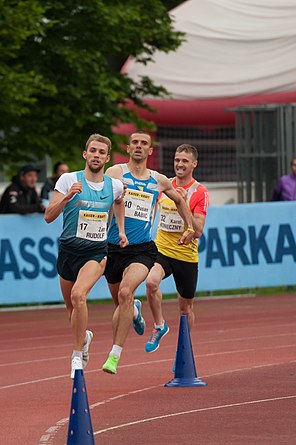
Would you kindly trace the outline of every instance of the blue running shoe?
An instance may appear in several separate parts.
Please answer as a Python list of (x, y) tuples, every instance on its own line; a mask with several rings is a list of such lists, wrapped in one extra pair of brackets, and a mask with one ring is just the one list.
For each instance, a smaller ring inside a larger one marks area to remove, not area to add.
[(141, 313), (141, 306), (142, 304), (140, 300), (136, 299), (135, 298), (134, 303), (138, 310), (138, 315), (136, 319), (133, 319), (133, 325), (134, 329), (138, 335), (143, 335), (145, 330), (145, 321)]
[(165, 336), (169, 331), (169, 328), (167, 324), (165, 323), (164, 322), (164, 327), (163, 329), (157, 328), (159, 329), (154, 328), (152, 332), (152, 334), (145, 346), (145, 351), (149, 353), (156, 351), (159, 347), (159, 345), (161, 338)]

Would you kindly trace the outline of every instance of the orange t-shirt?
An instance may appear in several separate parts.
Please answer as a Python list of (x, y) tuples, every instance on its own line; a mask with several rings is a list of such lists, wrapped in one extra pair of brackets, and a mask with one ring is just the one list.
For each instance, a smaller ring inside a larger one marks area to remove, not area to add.
[[(184, 222), (177, 210), (175, 203), (162, 192), (158, 202), (159, 206), (159, 222), (155, 242), (159, 251), (164, 255), (172, 258), (188, 262), (198, 262), (198, 246), (197, 239), (193, 239), (189, 245), (178, 245), (178, 240), (184, 231)], [(206, 215), (209, 204), (209, 195), (208, 190), (194, 179), (189, 184), (182, 187), (188, 191), (187, 201), (192, 214), (201, 214)], [(172, 183), (173, 188), (177, 188), (176, 182), (176, 178), (173, 178)]]

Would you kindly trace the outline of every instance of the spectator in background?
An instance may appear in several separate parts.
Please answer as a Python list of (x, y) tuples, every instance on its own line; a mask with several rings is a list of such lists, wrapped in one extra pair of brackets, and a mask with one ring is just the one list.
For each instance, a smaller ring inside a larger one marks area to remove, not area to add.
[(69, 172), (69, 168), (67, 164), (64, 162), (59, 161), (54, 165), (54, 169), (53, 170), (54, 176), (47, 178), (41, 190), (41, 199), (48, 200), (51, 198), (50, 194), (53, 193), (55, 185), (60, 176), (64, 173), (65, 173)]
[(11, 213), (18, 214), (25, 214), (38, 212), (39, 213), (44, 213), (45, 209), (37, 192), (36, 187), (36, 183), (38, 179), (38, 174), (40, 171), (36, 166), (27, 164), (21, 167), (21, 168), (17, 175), (13, 177), (12, 182), (4, 191), (0, 202), (0, 213), (5, 214)]
[(291, 173), (288, 175), (282, 176), (279, 180), (273, 192), (272, 201), (291, 201), (296, 200), (296, 157), (293, 157), (290, 164), (291, 166)]

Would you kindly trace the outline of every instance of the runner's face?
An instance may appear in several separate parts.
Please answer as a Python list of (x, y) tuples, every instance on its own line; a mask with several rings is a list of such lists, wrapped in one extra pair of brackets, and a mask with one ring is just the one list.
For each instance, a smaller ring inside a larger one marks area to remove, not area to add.
[(131, 135), (129, 146), (128, 144), (127, 148), (127, 152), (129, 153), (130, 158), (137, 162), (140, 162), (147, 159), (152, 153), (153, 152), (153, 148), (151, 146), (151, 139), (149, 135), (147, 134), (135, 133)]
[(103, 169), (106, 163), (110, 160), (110, 156), (108, 153), (108, 147), (105, 143), (97, 141), (91, 141), (86, 150), (83, 152), (83, 156), (86, 161), (86, 163), (91, 172), (97, 173)]
[(293, 175), (295, 175), (296, 177), (296, 160), (295, 158), (292, 162), (291, 167)]
[(175, 154), (174, 163), (174, 167), (175, 173), (178, 178), (191, 177), (194, 169), (197, 165), (197, 160), (193, 160), (193, 156), (192, 153), (188, 153), (184, 151), (182, 152), (176, 152)]

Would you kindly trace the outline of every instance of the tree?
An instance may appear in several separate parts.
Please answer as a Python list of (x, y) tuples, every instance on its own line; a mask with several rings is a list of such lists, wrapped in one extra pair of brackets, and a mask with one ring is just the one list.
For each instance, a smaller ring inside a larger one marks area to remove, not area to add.
[[(173, 30), (173, 24), (161, 0), (156, 0), (113, 0), (111, 4), (108, 0), (35, 0), (2, 2), (2, 9), (0, 15), (0, 29), (4, 23), (5, 42), (14, 42), (1, 57), (0, 70), (0, 87), (6, 89), (0, 105), (1, 120), (0, 127), (0, 165), (30, 160), (32, 156), (41, 159), (46, 153), (55, 158), (75, 159), (76, 154), (80, 154), (85, 140), (92, 132), (99, 132), (112, 138), (115, 145), (118, 141), (112, 133), (112, 127), (119, 122), (132, 122), (139, 126), (144, 125), (133, 111), (124, 106), (126, 98), (143, 107), (142, 97), (147, 95), (160, 96), (166, 94), (163, 87), (155, 85), (145, 76), (136, 83), (118, 71), (110, 61), (120, 58), (124, 60), (130, 55), (143, 63), (153, 59), (156, 49), (167, 52), (176, 50), (183, 38), (183, 34)], [(10, 24), (6, 17), (13, 17)], [(15, 24), (17, 24), (17, 32), (15, 37)]]
[(162, 2), (168, 11), (178, 6), (183, 3), (184, 3), (184, 0), (162, 0)]
[(1, 154), (8, 147), (7, 143), (10, 138), (10, 133), (15, 133), (17, 130), (14, 123), (17, 119), (29, 113), (29, 108), (36, 100), (36, 96), (47, 89), (45, 83), (42, 82), (42, 76), (31, 69), (26, 69), (19, 59), (20, 50), (30, 36), (42, 35), (43, 30), (42, 19), (42, 15), (44, 11), (36, 0), (20, 1), (8, 2), (4, 0), (0, 0), (0, 52), (1, 56), (0, 63), (0, 83), (1, 87), (0, 104), (0, 114)]

